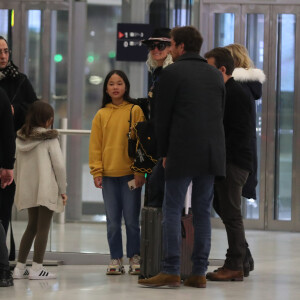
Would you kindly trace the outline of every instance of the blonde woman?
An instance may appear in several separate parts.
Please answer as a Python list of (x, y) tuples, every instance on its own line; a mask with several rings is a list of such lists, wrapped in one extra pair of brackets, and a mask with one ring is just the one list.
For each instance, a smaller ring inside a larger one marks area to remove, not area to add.
[[(260, 99), (262, 95), (262, 85), (266, 78), (264, 72), (260, 69), (255, 68), (254, 64), (249, 55), (247, 48), (241, 44), (235, 43), (236, 44), (231, 44), (225, 47), (230, 51), (234, 61), (235, 68), (232, 74), (234, 80), (240, 83), (245, 91), (251, 98), (252, 108), (254, 112), (252, 120), (252, 128), (251, 145), (253, 153), (253, 172), (249, 176), (244, 186), (243, 187), (242, 196), (249, 199), (256, 199), (256, 187), (258, 182), (257, 175), (257, 150), (256, 127), (256, 105), (255, 101)], [(254, 262), (246, 241), (246, 249), (247, 247), (246, 255), (244, 263), (244, 276), (248, 276), (250, 271), (254, 270)]]
[(153, 174), (147, 177), (146, 189), (147, 196), (145, 199), (145, 206), (161, 206), (162, 204), (164, 191), (164, 170), (162, 166), (162, 159), (157, 158), (156, 147), (156, 139), (154, 131), (154, 123), (157, 101), (157, 88), (160, 75), (164, 68), (173, 63), (172, 57), (170, 53), (171, 46), (170, 29), (168, 28), (156, 28), (150, 38), (142, 41), (142, 43), (149, 49), (148, 58), (146, 62), (150, 76), (150, 86), (147, 99), (138, 99), (146, 108), (144, 111), (147, 121), (137, 124), (136, 128), (139, 139), (137, 154), (132, 167), (133, 171), (141, 173)]

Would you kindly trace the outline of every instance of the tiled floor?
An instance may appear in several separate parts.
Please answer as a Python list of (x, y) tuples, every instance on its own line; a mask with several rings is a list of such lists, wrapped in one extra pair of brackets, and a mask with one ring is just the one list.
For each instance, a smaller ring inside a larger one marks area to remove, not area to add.
[[(206, 289), (189, 288), (182, 286), (177, 289), (168, 289), (164, 288), (156, 289), (145, 288), (137, 285), (137, 277), (126, 274), (121, 276), (105, 276), (106, 266), (100, 265), (75, 266), (67, 265), (47, 268), (51, 271), (58, 273), (58, 280), (35, 281), (23, 280), (15, 280), (15, 286), (8, 288), (0, 288), (0, 299), (7, 299), (11, 300), (20, 299), (60, 299), (67, 300), (86, 299), (91, 300), (98, 299), (141, 299), (145, 300), (168, 299), (195, 299), (204, 300), (209, 299), (220, 300), (224, 299), (233, 300), (239, 299), (252, 300), (268, 299), (277, 300), (300, 300), (300, 233), (257, 231), (247, 231), (247, 239), (251, 247), (255, 261), (255, 271), (242, 282), (208, 282)], [(103, 252), (106, 252), (105, 226), (97, 224), (96, 226), (75, 224), (77, 225), (72, 229), (80, 234), (67, 234), (72, 226), (65, 226), (64, 233), (60, 232), (60, 241), (64, 241), (60, 247), (67, 248), (67, 244), (75, 250), (79, 246), (78, 238), (81, 234), (79, 228), (85, 226), (81, 230), (86, 233), (81, 236), (85, 236), (86, 241), (91, 240), (87, 244), (99, 249), (103, 246)], [(211, 258), (224, 258), (224, 252), (226, 248), (226, 238), (223, 230), (214, 229), (213, 234)], [(210, 271), (216, 267), (209, 267)], [(66, 227), (70, 227), (67, 231)]]

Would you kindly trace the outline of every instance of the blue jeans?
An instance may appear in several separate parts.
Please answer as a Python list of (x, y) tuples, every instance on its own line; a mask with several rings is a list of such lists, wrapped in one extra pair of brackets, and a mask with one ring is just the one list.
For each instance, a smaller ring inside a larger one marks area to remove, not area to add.
[(132, 175), (126, 175), (128, 176), (116, 177), (103, 177), (103, 189), (102, 189), (107, 221), (107, 235), (110, 251), (111, 259), (123, 258), (122, 229), (121, 230), (122, 213), (125, 221), (127, 240), (126, 247), (127, 257), (133, 257), (135, 254), (140, 255), (140, 232), (139, 219), (141, 204), (141, 187), (131, 191), (128, 186), (128, 181), (132, 180), (135, 177)]
[(211, 225), (210, 221), (211, 205), (213, 194), (214, 176), (209, 175), (205, 176), (187, 177), (178, 179), (166, 180), (165, 187), (165, 196), (163, 206), (163, 238), (164, 254), (163, 273), (180, 275), (181, 236), (181, 222), (182, 210), (184, 207), (184, 202), (187, 189), (191, 181), (193, 182), (192, 189), (192, 205), (194, 232), (194, 247), (192, 256), (193, 266), (192, 273), (195, 275), (205, 275), (207, 269), (209, 256), (211, 245)]

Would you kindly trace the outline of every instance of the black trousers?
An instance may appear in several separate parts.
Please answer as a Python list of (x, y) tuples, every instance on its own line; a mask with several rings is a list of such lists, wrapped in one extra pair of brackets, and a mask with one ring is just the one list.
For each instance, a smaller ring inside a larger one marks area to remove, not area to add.
[(8, 251), (6, 245), (6, 237), (4, 229), (0, 220), (0, 268), (1, 270), (5, 270), (9, 271), (9, 270)]
[(229, 247), (227, 251), (224, 267), (233, 270), (243, 270), (243, 263), (246, 253), (245, 238), (245, 234), (241, 209), (241, 203), (242, 189), (247, 179), (249, 172), (238, 167), (238, 166), (231, 164), (227, 164), (226, 169), (226, 180), (216, 181), (215, 186), (213, 205), (214, 209), (221, 218), (225, 226)]
[[(12, 210), (12, 208), (14, 201), (15, 190), (16, 188), (14, 180), (13, 183), (5, 188), (6, 189), (0, 189), (0, 219), (2, 222), (3, 227), (5, 232), (5, 236), (7, 236), (8, 228), (9, 228), (9, 224), (11, 220)], [(11, 234), (11, 246), (9, 259), (14, 261), (15, 257), (15, 248), (13, 234)]]

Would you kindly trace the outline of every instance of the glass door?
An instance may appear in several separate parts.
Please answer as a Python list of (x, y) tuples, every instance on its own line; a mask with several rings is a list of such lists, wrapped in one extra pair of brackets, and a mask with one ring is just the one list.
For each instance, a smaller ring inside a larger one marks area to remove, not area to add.
[[(232, 43), (239, 43), (244, 45), (248, 48), (250, 56), (256, 67), (262, 69), (266, 66), (264, 62), (266, 57), (264, 49), (266, 42), (268, 27), (267, 18), (268, 20), (268, 6), (224, 5), (214, 4), (209, 6), (209, 23), (208, 30), (209, 32), (207, 45), (209, 50), (215, 47), (222, 47)], [(259, 99), (256, 103), (257, 124), (256, 128), (257, 134), (258, 164), (258, 172), (257, 199), (250, 199), (242, 198), (243, 215), (245, 220), (245, 226), (253, 228), (263, 228), (264, 224), (263, 215), (263, 201), (261, 201), (261, 188), (263, 185), (263, 176), (261, 176), (262, 171), (261, 164), (261, 149), (263, 149), (261, 140), (263, 127), (262, 117), (263, 105), (263, 100)], [(213, 220), (216, 226), (222, 226), (220, 220)]]
[(299, 80), (299, 54), (297, 50), (300, 46), (299, 29), (300, 6), (291, 6), (287, 7), (277, 6), (272, 7), (270, 35), (270, 45), (269, 50), (270, 56), (269, 91), (269, 110), (267, 141), (267, 151), (270, 155), (266, 156), (266, 182), (267, 216), (267, 228), (278, 230), (300, 230), (299, 221), (299, 180), (297, 175), (300, 171), (299, 164), (299, 121), (298, 117), (299, 113)]
[[(50, 103), (55, 110), (55, 122), (54, 127), (59, 129), (59, 119), (67, 117), (68, 74), (69, 56), (68, 42), (69, 38), (69, 16), (68, 3), (58, 4), (54, 4), (42, 2), (27, 2), (13, 2), (9, 4), (0, 4), (0, 34), (6, 38), (12, 51), (12, 59), (22, 72), (27, 75), (39, 99)], [(27, 215), (26, 211), (17, 212), (14, 207), (13, 214), (13, 226), (15, 234), (15, 242), (17, 250), (20, 244), (20, 240), (27, 220)], [(50, 236), (47, 247), (47, 252), (52, 250), (51, 228)]]
[[(25, 40), (24, 47), (24, 69), (36, 92), (39, 99), (49, 103), (54, 109), (55, 115), (54, 124), (54, 128), (60, 128), (60, 122), (62, 118), (67, 118), (68, 112), (67, 106), (68, 104), (68, 76), (69, 54), (69, 14), (68, 7), (64, 5), (62, 6), (58, 5), (46, 6), (44, 4), (36, 5), (27, 4), (23, 8), (24, 40)], [(54, 214), (54, 223), (51, 227), (48, 240), (47, 251), (56, 251), (61, 248), (57, 238), (56, 221), (60, 219), (58, 214)]]
[[(264, 70), (267, 80), (263, 85), (263, 97), (256, 102), (256, 112), (257, 118), (256, 123), (258, 158), (258, 174), (257, 199), (242, 199), (243, 214), (246, 228), (285, 230), (300, 230), (300, 221), (299, 186), (298, 174), (300, 170), (298, 152), (299, 154), (299, 87), (295, 83), (299, 82), (299, 56), (297, 50), (300, 46), (299, 35), (299, 12), (300, 6), (258, 5), (249, 5), (243, 1), (243, 5), (221, 4), (206, 4), (203, 8), (208, 20), (202, 24), (202, 32), (204, 32), (204, 52), (218, 46), (224, 46), (230, 43), (239, 43), (246, 46), (256, 67)], [(214, 226), (222, 226), (219, 219), (213, 219)]]

